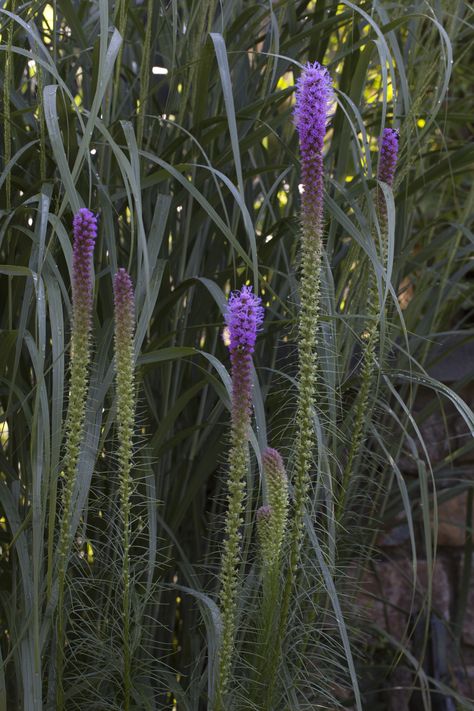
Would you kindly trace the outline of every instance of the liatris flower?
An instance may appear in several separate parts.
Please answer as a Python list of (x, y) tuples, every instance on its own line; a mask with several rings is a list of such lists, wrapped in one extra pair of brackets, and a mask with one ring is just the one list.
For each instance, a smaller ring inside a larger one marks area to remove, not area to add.
[(229, 342), (229, 348), (231, 355), (232, 362), (235, 353), (253, 355), (257, 334), (263, 322), (264, 314), (264, 310), (261, 306), (261, 299), (252, 293), (252, 287), (244, 285), (241, 290), (232, 292), (229, 299), (225, 316), (225, 321), (228, 328)]
[(135, 306), (133, 285), (130, 277), (125, 269), (120, 268), (115, 275), (114, 280), (115, 333), (116, 363), (117, 379), (120, 380), (121, 370), (122, 367), (128, 367), (133, 364), (133, 337), (135, 325)]
[(298, 328), (298, 389), (296, 419), (296, 436), (294, 448), (294, 498), (290, 532), (289, 564), (283, 594), (275, 647), (279, 656), (288, 623), (290, 600), (296, 578), (304, 532), (304, 517), (310, 481), (310, 471), (313, 460), (315, 441), (313, 426), (313, 408), (316, 392), (317, 366), (317, 336), (319, 325), (323, 223), (323, 158), (322, 153), (328, 117), (329, 104), (333, 95), (331, 80), (328, 70), (315, 61), (306, 65), (297, 83), (295, 113), (295, 122), (299, 137), (303, 191), (301, 206), (302, 239), (301, 244), (300, 305)]
[(66, 480), (65, 496), (68, 492), (68, 485), (73, 483), (79, 452), (79, 446), (81, 442), (87, 390), (87, 373), (90, 357), (90, 338), (93, 292), (93, 254), (97, 233), (97, 217), (89, 210), (83, 207), (75, 216), (73, 222), (72, 304), (71, 367), (71, 379), (67, 422), (66, 427), (66, 455), (64, 464)]
[(283, 461), (281, 456), (278, 451), (272, 448), (267, 448), (262, 455), (262, 461), (264, 474), (267, 487), (269, 504), (273, 512), (273, 540), (275, 548), (275, 557), (278, 561), (283, 543), (286, 528), (288, 512), (288, 481)]
[(231, 445), (229, 457), (228, 492), (228, 507), (225, 526), (225, 539), (223, 547), (220, 578), (220, 602), (222, 621), (222, 637), (219, 655), (219, 675), (215, 711), (226, 707), (225, 696), (228, 690), (235, 639), (235, 624), (236, 600), (238, 585), (238, 568), (240, 553), (240, 538), (239, 529), (243, 521), (243, 515), (245, 495), (245, 477), (247, 466), (248, 449), (251, 409), (251, 373), (252, 359), (258, 331), (263, 321), (264, 313), (260, 298), (253, 294), (251, 287), (243, 286), (241, 290), (230, 294), (225, 319), (228, 331), (232, 373)]
[[(336, 510), (336, 520), (339, 520), (343, 513), (351, 476), (359, 457), (371, 411), (370, 402), (370, 392), (374, 379), (376, 360), (376, 354), (380, 339), (379, 334), (379, 325), (381, 316), (384, 312), (384, 306), (379, 297), (376, 280), (372, 279), (369, 288), (367, 305), (368, 321), (365, 325), (366, 337), (363, 343), (363, 349), (360, 385), (356, 397), (354, 405), (354, 417), (351, 434), (351, 441), (346, 464), (344, 468), (339, 499)], [(397, 130), (386, 127), (383, 131), (378, 164), (378, 180), (392, 187), (398, 158), (399, 134)], [(378, 187), (376, 197), (381, 234), (380, 255), (383, 266), (387, 264), (388, 245), (387, 212), (385, 198), (382, 190)], [(381, 348), (380, 358), (383, 359), (383, 349)]]
[(124, 667), (123, 671), (124, 685), (124, 710), (128, 711), (130, 704), (131, 668), (130, 651), (130, 519), (131, 473), (135, 411), (134, 372), (134, 338), (135, 316), (134, 292), (130, 277), (125, 269), (119, 269), (114, 278), (115, 333), (115, 359), (117, 403), (118, 464), (119, 468), (121, 509), (123, 528), (123, 560), (122, 565), (123, 587), (123, 623)]
[(75, 215), (73, 221), (73, 231), (74, 235), (73, 252), (72, 284), (73, 298), (73, 329), (83, 324), (89, 329), (92, 306), (93, 253), (97, 236), (97, 218), (88, 208), (82, 208)]
[(391, 187), (393, 182), (398, 155), (399, 141), (399, 132), (395, 129), (389, 128), (385, 128), (383, 132), (380, 151), (378, 167), (378, 180), (386, 183)]
[(65, 448), (64, 471), (63, 506), (60, 528), (58, 572), (58, 595), (57, 614), (58, 618), (57, 641), (57, 701), (56, 708), (60, 711), (64, 708), (64, 701), (62, 683), (62, 673), (64, 658), (64, 593), (67, 564), (71, 536), (72, 502), (81, 442), (83, 438), (83, 433), (88, 383), (88, 370), (90, 359), (90, 340), (93, 294), (93, 254), (97, 233), (97, 217), (89, 210), (83, 207), (75, 216), (73, 222), (72, 306), (71, 363), (70, 387), (68, 409), (65, 427)]
[(239, 420), (249, 414), (251, 403), (251, 363), (258, 331), (263, 321), (263, 309), (261, 305), (261, 299), (252, 293), (252, 287), (244, 286), (240, 291), (233, 292), (230, 296), (225, 317), (230, 342), (229, 347), (232, 369), (232, 416), (234, 425), (239, 424)]
[(314, 438), (312, 422), (312, 409), (315, 396), (316, 380), (316, 346), (319, 315), (321, 259), (322, 245), (323, 174), (322, 152), (327, 120), (329, 103), (333, 95), (330, 76), (327, 69), (316, 62), (307, 65), (297, 83), (295, 119), (300, 145), (302, 182), (304, 189), (301, 206), (302, 228), (302, 256), (300, 290), (299, 334), (298, 339), (299, 361), (298, 400), (296, 421), (297, 427), (297, 438), (295, 446), (295, 501), (293, 525), (293, 541), (291, 553), (291, 568), (295, 573), (303, 529), (303, 517), (314, 445)]
[(256, 516), (262, 575), (262, 596), (259, 618), (261, 622), (258, 647), (258, 655), (254, 665), (256, 670), (256, 681), (252, 698), (257, 707), (267, 709), (272, 708), (276, 677), (281, 661), (280, 621), (278, 613), (281, 602), (281, 567), (282, 549), (285, 536), (288, 512), (288, 482), (282, 458), (277, 450), (268, 447), (262, 454), (262, 462), (269, 503), (257, 509)]
[(328, 106), (333, 94), (330, 75), (327, 69), (321, 66), (317, 61), (307, 65), (297, 82), (296, 101), (294, 113), (295, 123), (299, 137), (301, 161), (301, 176), (304, 189), (302, 197), (301, 214), (303, 230), (320, 237), (322, 226), (323, 192), (323, 165), (322, 152), (327, 122)]
[(301, 208), (302, 237), (301, 254), (300, 299), (298, 346), (298, 398), (297, 402), (294, 485), (294, 507), (291, 525), (290, 564), (283, 598), (280, 635), (284, 635), (288, 612), (291, 592), (296, 575), (303, 535), (304, 514), (310, 479), (310, 469), (313, 459), (314, 439), (312, 410), (316, 391), (316, 350), (319, 315), (321, 263), (322, 255), (323, 175), (323, 164), (322, 151), (327, 122), (329, 103), (332, 97), (331, 79), (327, 69), (316, 62), (307, 65), (297, 83), (295, 121), (299, 136), (303, 192)]
[[(384, 128), (381, 139), (377, 179), (392, 188), (398, 156), (399, 142), (399, 132), (391, 128)], [(376, 197), (376, 202), (380, 224), (381, 236), (381, 248), (380, 250), (383, 263), (385, 264), (387, 259), (388, 242), (387, 227), (387, 209), (384, 195), (382, 189), (378, 186)]]

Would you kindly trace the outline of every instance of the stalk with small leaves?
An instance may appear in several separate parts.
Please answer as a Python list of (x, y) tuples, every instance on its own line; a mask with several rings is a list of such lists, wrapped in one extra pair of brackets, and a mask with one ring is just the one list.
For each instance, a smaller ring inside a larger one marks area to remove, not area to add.
[(262, 595), (259, 613), (260, 633), (257, 645), (256, 680), (253, 701), (266, 711), (271, 709), (274, 696), (276, 675), (281, 662), (281, 647), (278, 642), (278, 613), (281, 601), (282, 565), (282, 555), (286, 532), (289, 500), (288, 491), (288, 481), (283, 461), (278, 451), (268, 447), (262, 454), (264, 479), (266, 483), (268, 503), (258, 509), (256, 515), (260, 562), (262, 574)]
[(75, 216), (73, 222), (72, 306), (72, 318), (70, 380), (69, 400), (65, 428), (65, 445), (62, 511), (60, 525), (58, 559), (58, 593), (57, 616), (56, 657), (56, 710), (61, 711), (64, 707), (63, 673), (64, 661), (65, 628), (64, 599), (67, 566), (71, 539), (72, 503), (81, 443), (83, 438), (85, 414), (88, 386), (88, 373), (90, 360), (91, 320), (93, 300), (93, 256), (97, 233), (97, 218), (90, 210), (82, 207)]
[(295, 122), (299, 137), (301, 160), (301, 174), (303, 189), (301, 208), (301, 248), (300, 303), (298, 330), (298, 387), (296, 421), (296, 436), (294, 450), (294, 492), (293, 513), (290, 524), (290, 556), (282, 603), (279, 627), (279, 644), (281, 644), (286, 631), (290, 601), (296, 578), (304, 532), (304, 517), (310, 481), (310, 472), (314, 455), (315, 441), (313, 423), (313, 410), (316, 394), (317, 368), (317, 338), (319, 323), (322, 251), (323, 247), (323, 206), (324, 194), (323, 147), (327, 124), (329, 104), (333, 95), (331, 80), (328, 70), (315, 61), (307, 65), (297, 83), (295, 114)]
[(220, 606), (222, 621), (222, 635), (219, 653), (219, 671), (215, 703), (216, 711), (228, 708), (227, 695), (229, 687), (233, 655), (235, 647), (236, 621), (236, 604), (238, 588), (238, 567), (240, 559), (240, 529), (243, 523), (243, 515), (245, 499), (245, 479), (248, 457), (248, 443), (250, 426), (252, 395), (251, 391), (252, 359), (258, 331), (263, 321), (264, 312), (260, 298), (253, 294), (251, 287), (243, 286), (240, 291), (233, 292), (229, 299), (225, 316), (232, 370), (231, 443), (229, 455), (227, 510), (225, 525), (225, 537), (222, 554), (220, 577)]
[(124, 708), (127, 711), (130, 707), (131, 671), (130, 622), (130, 514), (132, 483), (131, 476), (135, 411), (134, 352), (135, 309), (134, 294), (131, 278), (125, 269), (119, 269), (114, 277), (115, 345), (115, 372), (117, 400), (117, 413), (116, 417), (118, 441), (118, 450), (117, 454), (119, 474), (120, 500), (122, 523), (122, 568), (123, 602), (122, 614), (123, 618), (123, 674)]
[[(369, 289), (367, 306), (368, 320), (365, 326), (362, 353), (361, 378), (354, 405), (354, 417), (350, 445), (343, 473), (341, 487), (336, 512), (336, 519), (339, 520), (343, 514), (352, 472), (355, 466), (360, 453), (370, 414), (370, 393), (374, 380), (377, 350), (380, 339), (380, 321), (383, 310), (383, 304), (380, 299), (376, 280), (372, 279)], [(398, 131), (386, 127), (383, 132), (380, 150), (377, 176), (379, 183), (384, 183), (392, 189), (398, 154)], [(379, 253), (382, 266), (387, 267), (388, 242), (387, 225), (387, 212), (385, 198), (382, 188), (378, 185), (377, 190), (376, 204), (380, 229), (380, 246)]]

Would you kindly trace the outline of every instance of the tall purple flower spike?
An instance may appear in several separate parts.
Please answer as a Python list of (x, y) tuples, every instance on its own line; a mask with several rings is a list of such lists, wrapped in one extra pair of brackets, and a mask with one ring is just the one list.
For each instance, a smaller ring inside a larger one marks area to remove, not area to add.
[(319, 234), (321, 230), (323, 199), (323, 164), (322, 153), (327, 124), (327, 118), (329, 103), (333, 96), (331, 78), (328, 70), (317, 62), (308, 63), (297, 82), (296, 101), (294, 113), (295, 123), (299, 136), (301, 160), (301, 174), (304, 191), (302, 198), (302, 216), (303, 228)]
[[(317, 345), (320, 326), (319, 322), (323, 244), (323, 200), (324, 196), (323, 149), (327, 124), (329, 104), (333, 96), (331, 76), (326, 68), (316, 62), (307, 64), (297, 82), (295, 112), (295, 122), (299, 137), (303, 191), (301, 206), (301, 235), (300, 306), (298, 322), (298, 367), (297, 384), (298, 388), (295, 427), (293, 489), (293, 514), (290, 521), (289, 538), (289, 562), (282, 596), (273, 666), (270, 671), (268, 686), (270, 698), (282, 655), (282, 642), (286, 636), (291, 598), (294, 592), (305, 532), (304, 518), (307, 504), (310, 503), (309, 493), (316, 441), (313, 424), (313, 409), (317, 392)], [(272, 706), (271, 697), (265, 707)]]
[(88, 386), (88, 371), (90, 359), (90, 347), (93, 294), (93, 253), (97, 236), (97, 217), (89, 210), (83, 207), (75, 215), (73, 221), (72, 308), (71, 357), (71, 370), (68, 409), (65, 427), (65, 445), (63, 503), (59, 542), (57, 622), (56, 653), (56, 708), (60, 711), (64, 710), (64, 698), (62, 681), (64, 661), (64, 647), (66, 623), (64, 616), (64, 598), (71, 537), (75, 533), (71, 530), (72, 512), (72, 500), (83, 433)]
[(264, 313), (260, 298), (252, 293), (252, 287), (244, 285), (240, 291), (235, 291), (230, 295), (225, 316), (225, 321), (228, 328), (230, 341), (229, 347), (232, 369), (233, 418), (248, 414), (251, 402), (251, 371), (252, 355), (254, 351), (257, 335), (263, 321)]
[(230, 340), (229, 347), (232, 369), (231, 447), (229, 455), (228, 490), (228, 508), (226, 516), (220, 578), (220, 607), (222, 619), (222, 635), (219, 653), (219, 672), (214, 711), (222, 711), (228, 707), (226, 697), (230, 681), (230, 674), (235, 643), (237, 599), (239, 586), (238, 570), (241, 544), (239, 530), (243, 521), (245, 494), (245, 476), (247, 468), (248, 442), (251, 417), (251, 375), (252, 359), (258, 331), (263, 321), (264, 313), (260, 298), (253, 294), (251, 287), (243, 286), (240, 291), (233, 292), (228, 301), (225, 318)]
[(231, 354), (235, 352), (251, 354), (253, 353), (258, 330), (263, 322), (264, 310), (261, 304), (261, 299), (252, 293), (252, 287), (244, 285), (241, 290), (232, 292), (229, 299), (225, 316), (225, 322), (229, 329), (230, 343), (229, 347)]
[(378, 172), (378, 180), (384, 182), (391, 187), (392, 186), (397, 162), (399, 145), (399, 132), (391, 128), (384, 128), (382, 137), (379, 157)]
[(117, 336), (120, 338), (129, 338), (133, 335), (134, 323), (134, 310), (135, 306), (133, 285), (130, 277), (127, 271), (123, 268), (119, 268), (114, 278), (114, 295), (115, 311), (117, 326)]
[(120, 487), (120, 505), (123, 528), (122, 534), (123, 636), (123, 688), (124, 708), (129, 709), (130, 691), (130, 667), (131, 663), (130, 642), (130, 540), (131, 528), (130, 521), (132, 482), (131, 478), (135, 416), (134, 348), (135, 306), (134, 292), (131, 278), (125, 269), (119, 268), (113, 280), (115, 316), (115, 358), (117, 405), (116, 416), (118, 442), (117, 459)]
[(81, 208), (74, 217), (73, 224), (73, 258), (72, 283), (74, 318), (74, 327), (85, 328), (89, 326), (93, 295), (93, 286), (92, 282), (93, 276), (93, 254), (97, 233), (97, 218), (88, 208)]

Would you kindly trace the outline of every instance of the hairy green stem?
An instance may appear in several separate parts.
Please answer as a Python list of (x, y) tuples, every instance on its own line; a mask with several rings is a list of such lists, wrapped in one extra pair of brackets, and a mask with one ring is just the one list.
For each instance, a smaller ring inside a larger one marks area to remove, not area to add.
[[(342, 477), (339, 494), (336, 506), (335, 518), (338, 522), (343, 515), (351, 476), (356, 465), (360, 454), (372, 409), (370, 405), (370, 394), (374, 381), (376, 366), (376, 355), (380, 340), (380, 323), (382, 316), (383, 305), (379, 297), (376, 280), (372, 278), (369, 289), (367, 304), (368, 318), (363, 346), (360, 384), (354, 406), (355, 414), (352, 429), (351, 441), (347, 458)], [(382, 190), (378, 187), (376, 193), (376, 205), (381, 235), (380, 254), (382, 264), (386, 269), (388, 254), (388, 224), (385, 198)]]
[(257, 512), (257, 529), (260, 546), (260, 556), (262, 572), (262, 595), (259, 619), (260, 623), (257, 643), (256, 678), (252, 698), (257, 706), (266, 711), (271, 710), (275, 693), (275, 678), (281, 662), (281, 647), (278, 643), (278, 624), (281, 595), (281, 574), (282, 552), (286, 532), (288, 512), (288, 482), (282, 459), (276, 450), (268, 449), (263, 454), (262, 461), (268, 492), (268, 505), (260, 508)]
[(57, 636), (56, 643), (56, 711), (62, 711), (64, 707), (63, 670), (64, 662), (65, 627), (64, 599), (67, 567), (70, 544), (72, 512), (72, 501), (76, 477), (81, 442), (83, 435), (88, 382), (88, 370), (90, 355), (89, 337), (84, 337), (84, 330), (79, 323), (73, 331), (71, 342), (71, 372), (69, 402), (65, 429), (66, 435), (66, 449), (64, 463), (64, 476), (63, 503), (59, 537), (58, 566)]
[(61, 711), (64, 707), (63, 672), (64, 660), (65, 626), (64, 598), (67, 568), (71, 537), (72, 507), (81, 444), (83, 437), (88, 385), (88, 370), (90, 358), (91, 319), (93, 295), (93, 255), (97, 231), (97, 218), (88, 208), (81, 208), (74, 217), (73, 224), (72, 297), (71, 374), (68, 409), (65, 426), (65, 441), (63, 507), (59, 533), (58, 554), (58, 588), (56, 656), (56, 710)]
[(123, 585), (123, 637), (124, 673), (123, 677), (124, 699), (124, 710), (128, 711), (130, 707), (131, 672), (130, 627), (130, 515), (132, 486), (131, 475), (135, 410), (133, 350), (133, 343), (125, 344), (116, 344), (116, 357), (117, 415), (117, 430), (119, 443), (118, 452), (121, 510), (123, 533), (122, 543), (123, 547), (122, 575)]
[(264, 318), (264, 310), (260, 298), (252, 293), (252, 287), (246, 285), (229, 296), (225, 317), (229, 340), (228, 344), (232, 366), (231, 429), (231, 442), (229, 461), (227, 508), (220, 574), (220, 606), (222, 622), (222, 634), (219, 651), (216, 697), (214, 701), (216, 710), (228, 709), (228, 696), (236, 634), (237, 595), (239, 584), (239, 565), (241, 557), (241, 539), (240, 528), (244, 522), (243, 518), (245, 499), (245, 481), (248, 459), (248, 445), (252, 406), (252, 356), (254, 352), (257, 335)]
[[(313, 459), (315, 443), (313, 420), (313, 406), (316, 393), (317, 363), (317, 338), (320, 304), (320, 286), (322, 251), (321, 239), (316, 231), (307, 226), (303, 226), (302, 251), (302, 267), (300, 283), (300, 299), (299, 334), (298, 338), (299, 358), (298, 397), (296, 419), (296, 427), (297, 431), (295, 445), (293, 514), (290, 525), (289, 538), (290, 545), (288, 566), (282, 599), (276, 643), (276, 654), (280, 655), (288, 623), (290, 603), (299, 565), (304, 532), (304, 518), (310, 481), (310, 470)], [(275, 664), (269, 671), (271, 676), (269, 687), (273, 687), (279, 665)]]
[(376, 353), (379, 342), (380, 307), (377, 285), (373, 283), (369, 290), (368, 307), (368, 321), (366, 328), (363, 350), (360, 384), (355, 401), (355, 414), (352, 429), (352, 436), (346, 463), (343, 472), (339, 496), (336, 506), (335, 519), (339, 521), (344, 511), (350, 479), (355, 465), (358, 460), (371, 412), (370, 401), (370, 394), (374, 380), (376, 361)]
[(220, 579), (221, 594), (222, 636), (220, 651), (218, 684), (215, 711), (220, 711), (227, 708), (224, 704), (230, 681), (230, 677), (235, 640), (238, 579), (238, 567), (240, 560), (240, 545), (241, 539), (240, 528), (243, 523), (243, 518), (245, 495), (245, 477), (247, 468), (248, 452), (248, 426), (246, 418), (239, 418), (233, 425), (231, 435), (231, 448), (229, 458), (228, 489), (228, 508), (225, 527), (225, 539), (222, 556)]

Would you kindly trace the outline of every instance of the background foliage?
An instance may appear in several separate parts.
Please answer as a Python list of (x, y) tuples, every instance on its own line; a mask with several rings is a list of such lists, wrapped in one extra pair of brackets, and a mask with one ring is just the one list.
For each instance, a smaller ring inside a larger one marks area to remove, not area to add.
[[(68, 368), (72, 213), (84, 204), (100, 213), (100, 232), (95, 258), (94, 362), (74, 514), (78, 529), (71, 562), (66, 703), (67, 709), (120, 709), (119, 550), (114, 429), (112, 277), (119, 265), (129, 268), (136, 285), (139, 401), (134, 506), (134, 698), (137, 709), (205, 709), (219, 630), (215, 592), (224, 495), (229, 401), (228, 357), (221, 337), (223, 304), (230, 289), (249, 281), (263, 297), (268, 315), (256, 351), (254, 438), (244, 539), (245, 586), (235, 704), (249, 709), (245, 686), (257, 589), (252, 514), (260, 504), (259, 451), (268, 443), (290, 454), (293, 432), (299, 183), (297, 140), (292, 120), (294, 81), (306, 60), (325, 62), (333, 75), (338, 93), (327, 146), (326, 250), (324, 271), (319, 393), (315, 416), (318, 448), (309, 534), (277, 708), (388, 708), (392, 668), (401, 662), (412, 670), (410, 685), (421, 690), (421, 708), (431, 708), (443, 694), (464, 709), (474, 705), (448, 688), (454, 680), (433, 681), (422, 665), (430, 631), (425, 622), (419, 654), (410, 650), (409, 635), (399, 643), (374, 629), (369, 636), (351, 604), (355, 585), (376, 554), (376, 534), (402, 516), (409, 522), (411, 559), (426, 558), (431, 581), (436, 553), (437, 487), (448, 497), (472, 485), (462, 459), (472, 448), (471, 440), (451, 441), (443, 459), (432, 466), (420, 428), (433, 411), (454, 406), (464, 419), (466, 433), (473, 429), (473, 415), (458, 394), (472, 376), (472, 362), (450, 389), (429, 375), (445, 343), (453, 350), (473, 340), (472, 238), (472, 106), (469, 101), (472, 60), (472, 10), (465, 2), (377, 2), (199, 0), (128, 2), (57, 0), (53, 3), (9, 1), (1, 9), (3, 159), (0, 204), (0, 370), (1, 644), (0, 705), (30, 710), (51, 707), (54, 689), (55, 544)], [(367, 439), (349, 488), (343, 520), (334, 520), (335, 494), (350, 439), (369, 289), (374, 280), (386, 306), (381, 311), (383, 353), (371, 397)], [(374, 195), (378, 138), (385, 124), (400, 128), (400, 157), (394, 194), (387, 192), (390, 248), (387, 273), (376, 254)], [(435, 393), (414, 417), (413, 404), (420, 390)], [(417, 475), (407, 480), (398, 464), (404, 455), (414, 464)], [(431, 603), (429, 591), (413, 615), (428, 620)], [(469, 570), (460, 584), (467, 590)]]

